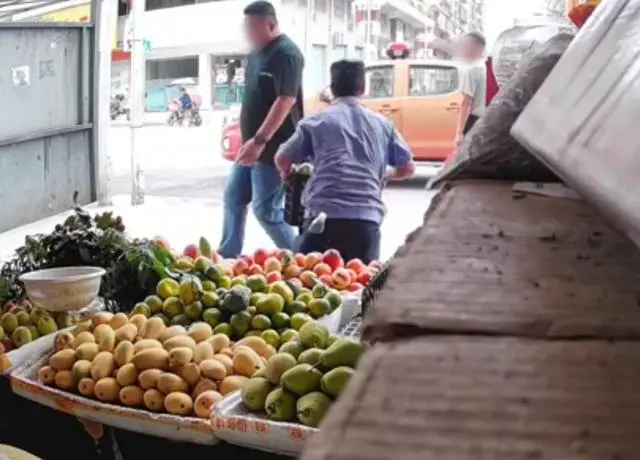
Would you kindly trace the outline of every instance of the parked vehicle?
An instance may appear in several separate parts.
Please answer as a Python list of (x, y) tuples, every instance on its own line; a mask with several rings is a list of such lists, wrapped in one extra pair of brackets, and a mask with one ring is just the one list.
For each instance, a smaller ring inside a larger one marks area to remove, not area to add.
[(122, 94), (116, 94), (111, 98), (110, 107), (110, 114), (111, 120), (115, 120), (121, 116), (125, 114), (127, 120), (130, 121), (130, 110), (126, 101), (126, 97)]
[[(406, 59), (406, 52), (395, 58), (366, 63), (366, 86), (362, 101), (364, 105), (390, 118), (398, 130), (409, 143), (420, 170), (429, 173), (438, 168), (455, 149), (455, 142), (459, 111), (463, 98), (460, 88), (461, 74), (464, 70), (462, 65), (450, 60), (416, 60)], [(236, 117), (231, 117), (223, 124), (222, 143), (222, 156), (230, 161), (234, 159), (241, 144)], [(325, 88), (314, 97), (305, 101), (305, 114), (315, 113), (330, 103), (331, 95), (329, 89)], [(488, 84), (487, 99), (492, 98), (496, 92), (492, 75), (488, 75)], [(491, 63), (486, 67), (491, 73)]]

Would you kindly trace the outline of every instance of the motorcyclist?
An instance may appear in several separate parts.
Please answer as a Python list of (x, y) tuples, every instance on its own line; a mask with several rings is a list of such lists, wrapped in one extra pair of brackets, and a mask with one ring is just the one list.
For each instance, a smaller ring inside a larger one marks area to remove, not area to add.
[(191, 97), (187, 91), (186, 88), (181, 88), (180, 93), (180, 95), (178, 99), (180, 103), (181, 109), (181, 116), (185, 116), (183, 115), (188, 112), (192, 109), (193, 105), (193, 101)]

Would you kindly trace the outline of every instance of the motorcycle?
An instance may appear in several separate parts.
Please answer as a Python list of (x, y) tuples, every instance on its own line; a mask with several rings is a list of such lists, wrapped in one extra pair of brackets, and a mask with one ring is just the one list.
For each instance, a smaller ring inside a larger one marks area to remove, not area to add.
[(203, 121), (199, 108), (199, 105), (194, 102), (193, 101), (191, 109), (183, 110), (179, 100), (174, 100), (169, 105), (170, 114), (167, 123), (170, 127), (175, 125), (182, 126), (186, 120), (188, 126), (201, 126)]
[(111, 98), (110, 109), (110, 116), (112, 121), (116, 120), (116, 119), (122, 115), (126, 116), (127, 121), (131, 121), (130, 109), (126, 106), (125, 99), (124, 95), (117, 95)]

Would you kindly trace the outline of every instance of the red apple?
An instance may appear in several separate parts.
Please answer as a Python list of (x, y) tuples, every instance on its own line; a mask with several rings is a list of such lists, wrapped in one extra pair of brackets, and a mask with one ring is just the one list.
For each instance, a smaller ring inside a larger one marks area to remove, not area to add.
[(233, 275), (236, 276), (244, 274), (246, 274), (249, 268), (249, 264), (244, 260), (242, 259), (238, 259), (233, 263), (232, 267)]
[(195, 260), (196, 259), (201, 255), (198, 246), (191, 244), (184, 249), (183, 254), (183, 255), (191, 258)]
[(270, 255), (270, 251), (267, 250), (267, 249), (261, 248), (257, 250), (256, 250), (253, 256), (254, 262), (259, 265), (264, 266), (264, 264), (266, 260)]
[(313, 252), (311, 253), (310, 253), (305, 256), (304, 267), (309, 270), (312, 270), (317, 264), (321, 262), (322, 258), (322, 254), (318, 252)]
[(366, 267), (364, 263), (359, 259), (358, 258), (354, 258), (347, 262), (345, 266), (348, 269), (350, 269), (356, 272), (356, 273), (360, 273)]
[(317, 278), (314, 272), (310, 270), (305, 270), (300, 274), (299, 278), (304, 286), (308, 288), (312, 288), (315, 285)]
[(298, 278), (302, 272), (302, 270), (298, 265), (294, 264), (290, 264), (283, 267), (282, 272), (282, 273), (286, 279)]
[(327, 263), (321, 262), (314, 267), (313, 270), (314, 273), (319, 276), (324, 275), (330, 275), (333, 271), (332, 269)]
[(337, 250), (333, 249), (328, 249), (323, 255), (322, 262), (323, 262), (331, 267), (332, 271), (343, 266), (344, 262), (340, 254)]
[(243, 260), (247, 263), (248, 266), (250, 266), (254, 264), (254, 261), (252, 257), (248, 255), (241, 255), (237, 258)]
[(268, 284), (271, 284), (277, 281), (281, 281), (282, 279), (282, 274), (278, 271), (274, 271), (267, 273), (265, 277)]
[(330, 274), (321, 274), (319, 277), (320, 282), (329, 287), (333, 287), (333, 280)]
[(280, 273), (282, 270), (282, 265), (279, 260), (275, 257), (273, 256), (269, 256), (265, 261), (264, 265), (263, 265), (265, 273), (276, 272)]
[(361, 291), (365, 287), (361, 284), (356, 282), (357, 283), (351, 283), (348, 288), (348, 291), (353, 292)]
[(293, 252), (287, 249), (278, 249), (275, 253), (275, 257), (283, 264), (281, 265), (285, 265), (290, 264), (294, 257), (294, 256)]
[(0, 341), (4, 347), (7, 353), (11, 351), (15, 348), (15, 346), (10, 338), (6, 337)]
[(247, 275), (262, 274), (263, 274), (263, 267), (257, 264), (253, 264), (248, 268), (247, 273)]
[(347, 269), (339, 268), (333, 272), (332, 276), (333, 286), (340, 290), (347, 289), (352, 282), (351, 275)]
[(357, 276), (357, 282), (363, 285), (367, 285), (371, 280), (375, 274), (373, 272), (371, 269), (366, 269)]
[(7, 313), (15, 311), (18, 307), (18, 305), (12, 302), (8, 302), (3, 306), (2, 311), (3, 313)]

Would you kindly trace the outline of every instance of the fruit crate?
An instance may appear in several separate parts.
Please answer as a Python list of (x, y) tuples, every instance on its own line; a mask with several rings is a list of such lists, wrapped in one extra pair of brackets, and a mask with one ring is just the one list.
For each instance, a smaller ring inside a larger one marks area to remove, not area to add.
[(250, 412), (243, 406), (239, 390), (228, 395), (215, 405), (211, 420), (211, 426), (215, 437), (231, 444), (283, 455), (298, 457), (302, 452), (307, 441), (318, 429), (291, 422), (278, 422), (267, 419), (265, 415), (259, 415)]
[(362, 317), (363, 316), (359, 315), (354, 318), (341, 329), (338, 334), (345, 337), (360, 338), (361, 334), (362, 321)]
[(378, 294), (384, 287), (390, 274), (391, 268), (391, 259), (383, 264), (380, 270), (371, 280), (363, 290), (361, 302), (362, 308), (362, 315), (365, 315), (367, 311), (374, 301)]
[(303, 225), (305, 217), (305, 209), (302, 203), (302, 194), (309, 179), (309, 176), (298, 174), (292, 174), (285, 183), (285, 206), (284, 208), (285, 220), (289, 225), (299, 227)]

